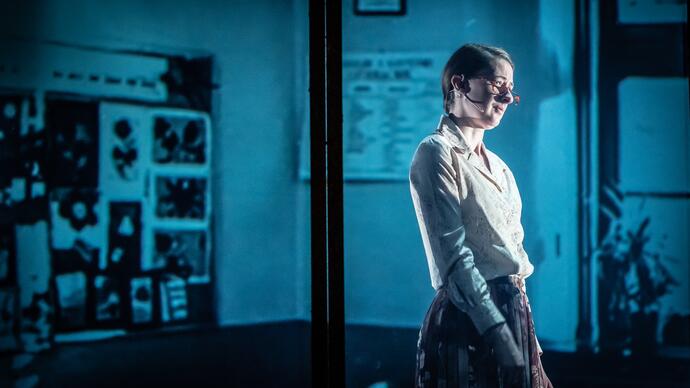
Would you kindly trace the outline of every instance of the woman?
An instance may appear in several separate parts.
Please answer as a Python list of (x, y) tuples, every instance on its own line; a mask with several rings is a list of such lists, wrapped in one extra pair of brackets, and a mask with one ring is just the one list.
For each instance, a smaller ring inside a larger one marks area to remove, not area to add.
[(417, 355), (416, 387), (552, 387), (540, 363), (541, 350), (536, 338), (524, 282), (534, 269), (522, 246), (523, 230), (520, 220), (521, 200), (512, 172), (499, 157), (487, 149), (483, 142), (484, 133), (499, 124), (508, 106), (519, 102), (519, 96), (513, 92), (513, 63), (508, 53), (502, 49), (478, 44), (467, 44), (456, 51), (447, 62), (442, 75), (442, 88), (445, 112), (436, 131), (419, 144), (410, 168), (410, 187), (429, 267), (432, 285), (437, 291), (420, 331)]

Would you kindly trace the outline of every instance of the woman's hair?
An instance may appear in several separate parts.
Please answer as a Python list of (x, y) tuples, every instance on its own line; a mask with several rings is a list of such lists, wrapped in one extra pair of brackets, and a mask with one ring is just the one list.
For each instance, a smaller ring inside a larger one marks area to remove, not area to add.
[(451, 79), (453, 75), (464, 75), (465, 80), (482, 74), (491, 70), (493, 64), (499, 59), (505, 59), (514, 69), (514, 64), (509, 54), (502, 48), (472, 43), (463, 45), (452, 54), (445, 66), (442, 74), (441, 83), (443, 97), (444, 109), (447, 114), (453, 99), (449, 95), (453, 87), (451, 83)]

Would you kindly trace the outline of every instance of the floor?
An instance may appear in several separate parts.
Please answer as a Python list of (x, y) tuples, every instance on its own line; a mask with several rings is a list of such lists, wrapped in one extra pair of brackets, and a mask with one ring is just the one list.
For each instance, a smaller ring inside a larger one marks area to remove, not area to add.
[[(63, 344), (34, 358), (28, 365), (12, 370), (12, 358), (6, 355), (0, 358), (0, 370), (11, 372), (0, 375), (0, 386), (81, 387), (149, 386), (306, 387), (310, 386), (309, 349), (309, 325), (303, 321), (191, 331), (141, 334), (89, 343)], [(643, 359), (551, 352), (547, 350), (542, 358), (545, 369), (556, 387), (677, 387), (690, 386), (690, 360), (675, 358), (649, 358)], [(410, 387), (413, 380), (417, 330), (358, 326), (347, 326), (347, 387)]]

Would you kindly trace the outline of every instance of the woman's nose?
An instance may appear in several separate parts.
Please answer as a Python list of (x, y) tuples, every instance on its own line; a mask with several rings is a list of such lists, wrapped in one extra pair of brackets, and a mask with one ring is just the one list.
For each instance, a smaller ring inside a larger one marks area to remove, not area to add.
[(514, 98), (511, 92), (510, 91), (506, 91), (506, 92), (498, 96), (500, 98), (499, 99), (502, 103), (509, 104), (513, 103), (514, 99)]

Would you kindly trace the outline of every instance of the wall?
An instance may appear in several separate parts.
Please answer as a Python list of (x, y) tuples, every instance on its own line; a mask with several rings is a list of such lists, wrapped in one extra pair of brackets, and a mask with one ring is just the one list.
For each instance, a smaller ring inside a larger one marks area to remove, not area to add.
[(48, 41), (99, 48), (133, 50), (175, 54), (192, 53), (210, 53), (215, 59), (219, 86), (215, 108), (214, 213), (215, 269), (217, 289), (218, 320), (222, 323), (244, 323), (297, 318), (298, 311), (296, 279), (300, 279), (295, 255), (297, 186), (295, 182), (296, 130), (293, 102), (295, 61), (293, 61), (294, 31), (291, 2), (263, 1), (177, 1), (50, 1), (3, 4), (0, 19), (0, 35), (33, 40)]
[[(299, 130), (307, 119), (308, 27), (307, 1), (194, 1), (189, 0), (140, 2), (129, 0), (95, 2), (26, 2), (3, 14), (0, 25), (4, 35), (106, 48), (142, 50), (167, 53), (204, 52), (214, 55), (218, 74), (215, 113), (215, 255), (218, 319), (223, 324), (309, 318), (309, 185), (297, 179)], [(406, 17), (354, 17), (352, 0), (343, 3), (343, 47), (345, 52), (398, 51), (441, 51), (449, 54), (462, 43), (474, 41), (504, 46), (516, 61), (516, 87), (524, 97), (520, 107), (512, 108), (499, 128), (487, 135), (485, 142), (511, 166), (520, 187), (524, 203), (525, 247), (537, 268), (528, 285), (540, 336), (547, 341), (572, 341), (576, 321), (575, 164), (575, 135), (571, 72), (573, 36), (572, 2), (527, 1), (516, 3), (497, 1), (474, 2), (408, 1)], [(348, 322), (410, 327), (418, 327), (433, 295), (407, 182), (347, 183), (345, 189), (346, 315)], [(561, 257), (555, 257), (555, 234), (561, 234)], [(562, 310), (553, 311), (554, 297)], [(428, 123), (429, 132), (438, 123)]]

